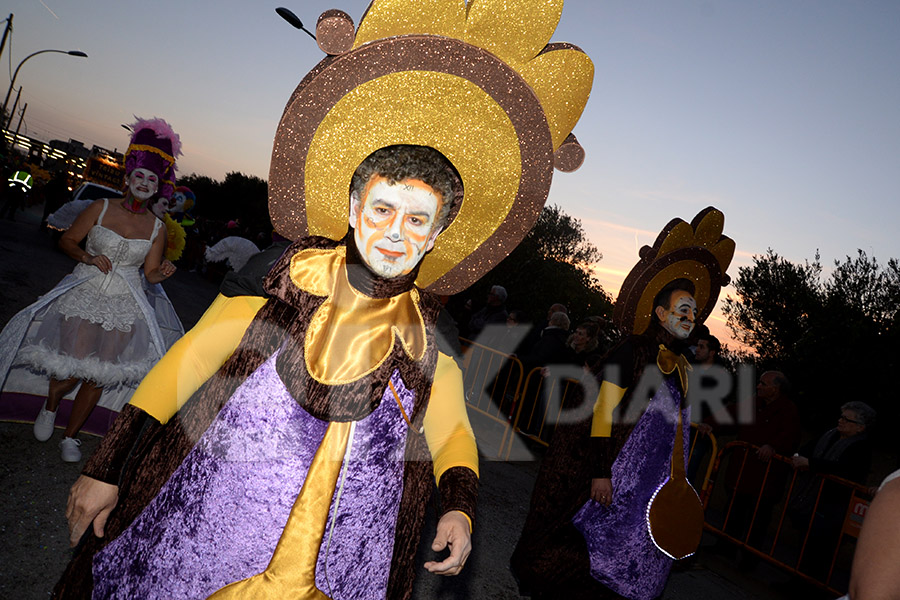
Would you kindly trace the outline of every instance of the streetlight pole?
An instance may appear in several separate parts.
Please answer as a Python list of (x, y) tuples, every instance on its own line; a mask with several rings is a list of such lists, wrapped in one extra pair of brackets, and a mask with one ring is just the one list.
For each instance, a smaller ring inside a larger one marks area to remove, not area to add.
[(5, 113), (8, 105), (8, 101), (10, 96), (19, 71), (23, 64), (31, 58), (39, 54), (46, 53), (60, 53), (80, 57), (87, 57), (88, 55), (82, 51), (74, 50), (67, 51), (51, 49), (45, 49), (33, 53), (25, 57), (18, 65), (12, 77), (2, 108), (2, 113)]

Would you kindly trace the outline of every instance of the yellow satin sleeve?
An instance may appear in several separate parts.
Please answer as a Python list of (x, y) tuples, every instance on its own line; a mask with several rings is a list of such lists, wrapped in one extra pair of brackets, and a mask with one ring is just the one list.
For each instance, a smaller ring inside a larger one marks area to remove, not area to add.
[(215, 374), (235, 350), (254, 317), (267, 300), (263, 297), (249, 296), (226, 297), (219, 294), (195, 326), (176, 342), (160, 361), (151, 369), (130, 400), (131, 404), (143, 410), (162, 423), (166, 423), (199, 388), (205, 381)]
[(477, 448), (473, 431), (469, 422), (465, 404), (462, 373), (454, 360), (439, 351), (430, 400), (424, 419), (424, 425), (426, 441), (433, 460), (433, 470), (438, 484), (442, 474), (452, 467), (466, 467), (478, 474), (478, 461)]
[(601, 385), (597, 400), (594, 405), (591, 432), (591, 437), (610, 437), (611, 433), (613, 411), (620, 403), (626, 392), (627, 388), (623, 388), (604, 380)]

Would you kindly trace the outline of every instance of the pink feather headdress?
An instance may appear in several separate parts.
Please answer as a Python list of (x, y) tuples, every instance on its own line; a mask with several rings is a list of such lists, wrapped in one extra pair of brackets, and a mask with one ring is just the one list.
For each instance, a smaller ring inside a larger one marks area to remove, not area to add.
[(180, 138), (166, 121), (160, 118), (144, 119), (135, 117), (137, 121), (131, 125), (132, 134), (129, 147), (125, 155), (125, 166), (126, 174), (130, 174), (134, 169), (145, 168), (155, 173), (160, 179), (158, 195), (170, 199), (175, 188), (176, 157), (182, 155)]

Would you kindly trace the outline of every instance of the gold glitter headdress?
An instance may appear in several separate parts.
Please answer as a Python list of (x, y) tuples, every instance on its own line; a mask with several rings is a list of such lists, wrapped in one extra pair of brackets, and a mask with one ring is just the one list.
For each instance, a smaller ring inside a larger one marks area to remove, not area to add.
[(533, 226), (547, 197), (554, 165), (565, 172), (577, 169), (584, 154), (571, 132), (589, 98), (594, 68), (589, 58), (576, 46), (548, 42), (561, 16), (563, 0), (471, 0), (468, 4), (463, 0), (373, 0), (354, 35), (352, 21), (343, 11), (326, 11), (317, 23), (317, 42), (329, 55), (303, 79), (287, 104), (275, 138), (269, 178), (270, 215), (277, 231), (292, 240), (308, 234), (340, 239), (346, 234), (350, 179), (357, 166), (373, 151), (394, 144), (424, 145), (438, 150), (452, 162), (462, 178), (465, 195), (458, 212), (422, 263), (416, 284), (445, 295), (463, 290), (505, 257)]
[(624, 330), (639, 334), (643, 333), (651, 322), (654, 298), (669, 283), (678, 279), (686, 279), (694, 283), (698, 314), (698, 323), (704, 321), (713, 310), (721, 288), (729, 283), (730, 279), (726, 271), (733, 257), (735, 244), (733, 240), (723, 235), (724, 217), (722, 212), (709, 206), (696, 215), (690, 224), (679, 218), (673, 219), (662, 230), (652, 247), (644, 246), (640, 251), (640, 260), (625, 279), (614, 308), (613, 318), (616, 324)]

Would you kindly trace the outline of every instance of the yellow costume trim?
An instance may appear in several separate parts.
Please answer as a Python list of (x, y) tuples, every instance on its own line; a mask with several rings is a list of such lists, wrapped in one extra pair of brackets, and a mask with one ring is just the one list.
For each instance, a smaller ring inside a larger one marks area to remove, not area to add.
[(167, 231), (167, 243), (165, 251), (165, 259), (172, 261), (177, 261), (181, 256), (186, 244), (186, 233), (182, 225), (172, 219), (170, 215), (166, 213), (163, 220)]
[(331, 422), (328, 427), (324, 438), (314, 457), (305, 481), (289, 515), (287, 522), (268, 566), (263, 572), (246, 579), (230, 584), (211, 595), (208, 600), (222, 600), (231, 599), (280, 600), (286, 598), (301, 600), (329, 600), (327, 596), (315, 586), (315, 573), (320, 544), (325, 538), (329, 510), (353, 424), (349, 422)]
[(688, 372), (693, 370), (691, 366), (683, 355), (674, 353), (660, 343), (657, 359), (657, 365), (664, 375), (669, 375), (677, 369), (683, 392), (686, 398), (688, 388)]
[(601, 385), (597, 400), (594, 406), (591, 430), (591, 437), (610, 437), (614, 411), (621, 401), (628, 388), (623, 388), (604, 380)]
[(131, 144), (128, 148), (125, 155), (126, 157), (134, 151), (150, 152), (158, 155), (168, 161), (170, 165), (175, 163), (174, 157), (160, 149), (150, 145), (140, 144)]
[(230, 298), (219, 295), (194, 327), (178, 340), (146, 376), (130, 400), (131, 404), (143, 410), (162, 423), (166, 423), (199, 388), (205, 381), (215, 374), (235, 350), (257, 312), (266, 302), (266, 298), (251, 296), (241, 296)]
[(462, 372), (452, 358), (439, 352), (430, 399), (424, 419), (425, 437), (432, 458), (435, 477), (439, 484), (442, 473), (454, 467), (466, 467), (479, 474), (479, 466), (475, 437), (469, 421), (465, 405)]
[(332, 250), (305, 250), (297, 253), (291, 260), (290, 277), (299, 288), (311, 294), (328, 296), (310, 320), (305, 341), (305, 360), (308, 373), (317, 381), (326, 385), (348, 384), (378, 369), (390, 355), (397, 339), (407, 355), (414, 361), (420, 361), (424, 356), (427, 344), (424, 320), (418, 306), (419, 295), (416, 289), (388, 298), (371, 298), (357, 291), (349, 284), (345, 267), (345, 247)]

